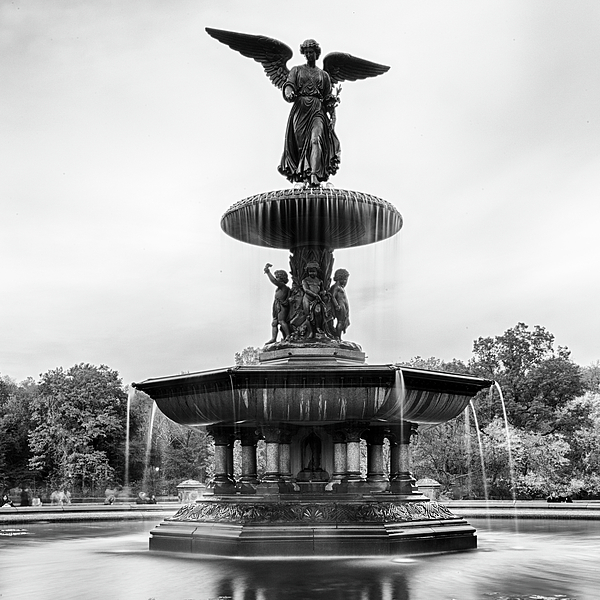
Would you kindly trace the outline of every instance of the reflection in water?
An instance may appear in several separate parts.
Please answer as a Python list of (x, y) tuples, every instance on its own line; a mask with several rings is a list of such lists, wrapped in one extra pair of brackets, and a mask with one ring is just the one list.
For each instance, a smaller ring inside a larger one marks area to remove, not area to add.
[(367, 569), (359, 568), (356, 573), (349, 569), (354, 561), (334, 561), (333, 562), (313, 561), (263, 561), (257, 564), (246, 561), (241, 569), (237, 566), (235, 575), (222, 580), (217, 589), (216, 597), (220, 599), (243, 600), (280, 600), (284, 598), (299, 599), (303, 598), (341, 600), (406, 600), (410, 598), (406, 576), (403, 572), (389, 574), (387, 561), (384, 569), (371, 568)]
[(596, 563), (600, 544), (600, 523), (588, 521), (562, 521), (522, 520), (518, 540), (511, 521), (495, 520), (488, 526), (486, 520), (470, 520), (479, 530), (479, 550), (456, 554), (370, 559), (268, 560), (206, 558), (148, 552), (148, 531), (154, 526), (153, 522), (68, 524), (55, 523), (24, 526), (29, 535), (0, 537), (0, 599), (44, 599), (203, 600), (507, 600), (557, 599), (597, 600), (600, 578)]

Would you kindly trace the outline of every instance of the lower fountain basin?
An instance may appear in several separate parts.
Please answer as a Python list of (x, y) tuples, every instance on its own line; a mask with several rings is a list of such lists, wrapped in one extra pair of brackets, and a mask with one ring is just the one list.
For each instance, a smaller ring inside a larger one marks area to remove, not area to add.
[(442, 505), (432, 501), (404, 501), (389, 496), (367, 500), (320, 499), (309, 501), (282, 497), (250, 501), (217, 499), (201, 500), (183, 507), (172, 517), (165, 520), (151, 532), (150, 549), (154, 551), (180, 552), (196, 554), (231, 556), (374, 556), (466, 550), (476, 548), (477, 542), (474, 528)]
[(295, 363), (242, 366), (146, 380), (132, 385), (152, 397), (162, 412), (176, 422), (193, 427), (221, 424), (261, 423), (284, 422), (304, 425), (336, 423), (342, 421), (357, 421), (398, 423), (405, 420), (422, 425), (436, 425), (458, 416), (477, 392), (490, 386), (491, 381), (471, 376), (422, 370), (394, 365), (321, 364), (307, 361), (299, 361)]

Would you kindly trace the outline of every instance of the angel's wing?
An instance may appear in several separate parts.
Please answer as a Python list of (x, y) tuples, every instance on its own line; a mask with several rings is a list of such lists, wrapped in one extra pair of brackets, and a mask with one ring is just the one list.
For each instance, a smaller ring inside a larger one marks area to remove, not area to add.
[(333, 85), (341, 81), (347, 80), (352, 81), (374, 77), (382, 74), (388, 71), (390, 67), (358, 58), (346, 53), (334, 52), (325, 56), (323, 60), (323, 69), (329, 73)]
[(293, 54), (292, 50), (285, 44), (277, 40), (259, 35), (246, 34), (210, 28), (205, 28), (206, 32), (214, 38), (245, 56), (253, 59), (262, 64), (265, 72), (271, 81), (276, 87), (281, 89), (286, 81), (289, 71), (286, 64)]

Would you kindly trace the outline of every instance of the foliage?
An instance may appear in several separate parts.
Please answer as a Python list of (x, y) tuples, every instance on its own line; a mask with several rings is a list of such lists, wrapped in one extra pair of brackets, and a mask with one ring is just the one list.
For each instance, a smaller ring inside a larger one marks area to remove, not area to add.
[[(555, 345), (554, 336), (543, 327), (518, 324), (501, 335), (476, 339), (470, 362), (416, 356), (403, 364), (409, 367), (481, 376), (501, 383), (508, 415), (513, 472), (509, 469), (508, 444), (498, 393), (482, 393), (473, 400), (480, 428), (482, 465), (473, 415), (469, 409), (455, 420), (433, 428), (421, 428), (413, 444), (413, 469), (417, 477), (432, 477), (441, 483), (444, 491), (457, 497), (483, 497), (485, 487), (492, 497), (542, 498), (552, 494), (570, 495), (586, 498), (600, 496), (600, 362), (581, 368), (573, 363), (567, 348)], [(186, 479), (210, 480), (214, 445), (206, 431), (175, 424), (157, 411), (151, 428), (154, 400), (137, 390), (130, 395), (129, 460), (129, 480), (125, 481), (126, 396), (117, 373), (108, 368), (79, 364), (66, 371), (61, 368), (43, 374), (37, 384), (32, 378), (18, 384), (7, 377), (0, 378), (0, 486), (31, 486), (33, 476), (54, 488), (72, 486), (72, 492), (102, 490), (102, 485), (122, 482), (155, 494), (176, 493), (176, 485)], [(257, 364), (260, 350), (249, 346), (234, 356), (237, 365)], [(257, 448), (259, 476), (264, 470), (264, 440), (260, 440)], [(240, 473), (240, 443), (234, 446), (234, 471)]]
[(439, 371), (462, 374), (470, 374), (469, 367), (464, 362), (458, 359), (453, 359), (450, 361), (446, 361), (434, 357), (424, 358), (420, 356), (415, 356), (408, 361), (399, 363), (402, 366), (435, 371)]
[(258, 358), (261, 351), (260, 349), (255, 347), (249, 346), (244, 349), (240, 352), (235, 352), (235, 365), (249, 365), (258, 364), (259, 360)]
[(473, 495), (472, 483), (469, 479), (471, 474), (478, 469), (476, 457), (472, 451), (474, 447), (473, 434), (466, 426), (465, 421), (468, 417), (464, 414), (451, 421), (432, 428), (419, 430), (418, 436), (413, 441), (413, 470), (417, 478), (429, 477), (434, 479), (442, 485), (442, 492), (449, 495), (460, 497)]
[(49, 479), (57, 487), (76, 487), (85, 492), (86, 488), (108, 483), (114, 473), (114, 466), (121, 454), (125, 420), (126, 398), (118, 373), (103, 365), (98, 367), (83, 363), (66, 370), (59, 368), (43, 374), (32, 403), (32, 429), (29, 435), (31, 452), (30, 467)]
[(176, 486), (184, 480), (191, 479), (204, 480), (212, 475), (212, 458), (214, 451), (212, 440), (204, 429), (191, 428), (176, 423), (170, 420), (155, 408), (154, 420), (152, 416), (154, 402), (151, 397), (136, 389), (131, 398), (130, 433), (130, 483), (134, 488), (158, 495), (177, 495)]
[(176, 486), (187, 478), (202, 481), (212, 476), (214, 445), (208, 433), (203, 429), (194, 429), (181, 425), (169, 420), (161, 413), (157, 413), (155, 438), (156, 452), (156, 461), (160, 466), (162, 480), (171, 493), (176, 493)]
[(18, 385), (7, 376), (0, 380), (0, 483), (4, 488), (15, 487), (19, 484), (27, 484), (32, 474), (28, 471), (28, 463), (30, 456), (28, 434), (30, 429), (31, 407), (31, 400), (35, 392), (36, 386), (32, 379), (28, 379)]
[[(536, 326), (532, 329), (521, 322), (500, 336), (480, 338), (474, 342), (473, 357), (467, 365), (456, 360), (449, 363), (433, 357), (426, 359), (415, 357), (405, 365), (413, 367), (472, 374), (497, 381), (502, 389), (508, 417), (514, 472), (511, 478), (503, 413), (497, 392), (481, 393), (474, 398), (477, 419), (481, 428), (482, 451), (487, 478), (485, 483), (491, 496), (510, 498), (514, 492), (518, 497), (543, 497), (553, 494), (567, 495), (575, 490), (585, 493), (594, 493), (596, 486), (593, 479), (600, 469), (600, 362), (583, 369), (572, 362), (567, 348), (555, 345), (554, 336), (543, 327)], [(447, 493), (462, 496), (483, 497), (483, 471), (477, 456), (478, 441), (474, 428), (470, 434), (465, 434), (466, 418), (465, 414), (454, 421), (420, 432), (413, 454), (416, 475), (436, 478)]]
[[(572, 439), (572, 462), (574, 466), (574, 476), (585, 481), (581, 491), (587, 490), (589, 492), (596, 489), (596, 484), (592, 482), (592, 478), (600, 476), (600, 392), (588, 392), (583, 396), (572, 403), (583, 407), (589, 416), (588, 424), (576, 431)], [(599, 489), (593, 493), (600, 493)], [(589, 480), (589, 485), (585, 483)]]
[[(543, 327), (535, 326), (532, 331), (523, 322), (495, 337), (479, 338), (474, 343), (473, 351), (474, 356), (468, 365), (473, 373), (494, 380), (501, 385), (509, 421), (516, 427), (547, 434), (558, 431), (573, 431), (585, 423), (587, 416), (585, 411), (563, 411), (567, 403), (581, 395), (585, 389), (581, 369), (571, 361), (569, 350), (565, 347), (554, 348), (554, 336)], [(502, 414), (500, 403), (490, 404), (482, 407), (481, 414), (483, 425)]]
[(600, 361), (597, 361), (582, 369), (582, 377), (584, 385), (586, 390), (591, 392), (600, 393)]
[(491, 497), (510, 498), (514, 496), (524, 498), (544, 498), (553, 494), (563, 495), (567, 493), (565, 482), (568, 478), (569, 461), (567, 455), (570, 447), (561, 434), (543, 435), (537, 432), (524, 431), (509, 425), (508, 432), (505, 424), (499, 419), (495, 419), (484, 429), (482, 439), (488, 483), (488, 491)]
[[(460, 497), (466, 496), (470, 497), (478, 492), (476, 483), (480, 478), (473, 479), (472, 474), (478, 470), (478, 458), (473, 452), (476, 442), (470, 429), (470, 415), (468, 407), (465, 413), (452, 421), (431, 428), (421, 429), (413, 444), (413, 466), (416, 478), (431, 477), (440, 483), (444, 494)], [(415, 368), (462, 374), (469, 374), (469, 366), (457, 359), (446, 361), (434, 357), (424, 358), (416, 356), (401, 365)]]

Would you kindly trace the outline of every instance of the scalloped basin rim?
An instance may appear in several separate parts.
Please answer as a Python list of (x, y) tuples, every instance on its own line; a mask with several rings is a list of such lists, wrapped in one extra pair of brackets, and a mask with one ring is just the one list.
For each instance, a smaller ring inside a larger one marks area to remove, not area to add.
[(341, 423), (349, 421), (363, 421), (381, 425), (410, 421), (422, 425), (435, 425), (455, 418), (465, 409), (475, 394), (491, 385), (491, 381), (467, 375), (430, 371), (392, 365), (369, 366), (365, 365), (264, 365), (242, 366), (147, 380), (132, 386), (151, 395), (164, 415), (176, 422), (193, 427), (201, 427), (218, 424), (251, 426), (268, 423), (290, 423), (302, 425), (320, 425)]
[(288, 364), (280, 365), (242, 365), (155, 378), (150, 378), (137, 383), (132, 383), (133, 388), (143, 391), (160, 387), (166, 384), (182, 385), (188, 383), (193, 383), (201, 379), (205, 381), (212, 379), (221, 379), (225, 374), (230, 378), (246, 376), (264, 377), (270, 374), (279, 377), (286, 374), (305, 374), (313, 377), (318, 377), (324, 374), (340, 376), (344, 374), (355, 377), (358, 375), (369, 376), (389, 377), (391, 383), (395, 382), (396, 372), (401, 371), (406, 388), (412, 380), (434, 384), (453, 383), (476, 387), (477, 391), (490, 387), (495, 381), (464, 374), (421, 369), (393, 364), (379, 365), (327, 365), (319, 366), (309, 362), (306, 365), (296, 364), (292, 366)]
[(388, 202), (372, 195), (355, 191), (332, 188), (275, 190), (261, 193), (241, 200), (227, 210), (221, 220), (221, 228), (228, 235), (242, 242), (265, 247), (288, 249), (309, 245), (316, 245), (331, 248), (349, 248), (382, 241), (398, 233), (403, 224), (402, 217), (396, 208)]

